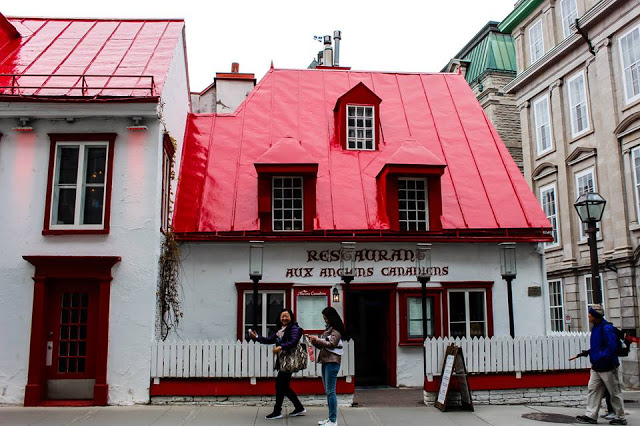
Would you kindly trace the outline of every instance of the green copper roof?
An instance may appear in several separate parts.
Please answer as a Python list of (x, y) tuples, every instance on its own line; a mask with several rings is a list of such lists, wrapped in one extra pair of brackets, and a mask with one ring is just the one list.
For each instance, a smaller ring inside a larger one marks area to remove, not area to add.
[(518, 3), (514, 9), (499, 25), (499, 31), (510, 34), (515, 27), (519, 24), (535, 9), (541, 4), (543, 0), (523, 0)]
[(472, 82), (487, 71), (517, 72), (515, 47), (511, 35), (500, 33), (497, 28), (497, 23), (493, 22), (489, 22), (455, 58), (469, 61), (469, 65), (465, 77), (468, 82)]

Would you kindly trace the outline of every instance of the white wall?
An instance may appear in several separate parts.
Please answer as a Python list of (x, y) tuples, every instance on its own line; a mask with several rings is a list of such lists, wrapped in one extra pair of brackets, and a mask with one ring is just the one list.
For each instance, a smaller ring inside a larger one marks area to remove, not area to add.
[[(249, 282), (248, 272), (249, 252), (247, 243), (190, 243), (181, 245), (183, 261), (183, 273), (181, 279), (183, 290), (183, 308), (184, 316), (177, 334), (181, 339), (220, 339), (235, 340), (237, 335), (237, 294), (235, 282)], [(494, 281), (492, 292), (494, 335), (509, 335), (506, 283), (501, 279), (497, 244), (438, 244), (432, 246), (432, 266), (448, 266), (448, 275), (433, 278), (429, 286), (438, 286), (442, 283), (457, 281)], [(307, 250), (339, 250), (339, 244), (303, 243), (266, 243), (264, 251), (264, 273), (262, 282), (283, 283), (293, 283), (303, 285), (333, 285), (340, 282), (339, 278), (319, 277), (320, 269), (330, 267), (339, 269), (339, 262), (308, 262)], [(544, 335), (546, 318), (544, 296), (530, 298), (527, 294), (527, 286), (544, 286), (544, 273), (540, 255), (536, 251), (536, 244), (518, 244), (517, 255), (518, 276), (513, 283), (515, 329), (516, 335)], [(422, 382), (422, 349), (418, 347), (398, 347), (397, 366), (399, 385), (420, 386)], [(353, 286), (360, 282), (399, 282), (399, 287), (420, 287), (413, 277), (389, 277), (381, 275), (381, 268), (391, 266), (414, 267), (412, 262), (380, 262), (358, 262), (357, 267), (374, 267), (373, 275), (366, 278), (355, 278)], [(314, 267), (312, 278), (288, 278), (284, 275), (289, 267)], [(413, 249), (416, 245), (410, 244), (383, 243), (378, 245), (359, 243), (356, 248), (383, 249)]]
[(239, 80), (220, 78), (216, 80), (216, 97), (215, 112), (220, 113), (233, 113), (240, 104), (246, 99), (247, 95), (254, 87), (254, 82), (251, 80)]
[[(35, 132), (26, 134), (13, 131), (16, 120), (0, 118), (0, 133), (4, 134), (0, 142), (0, 219), (0, 306), (3, 316), (0, 326), (0, 403), (22, 404), (27, 376), (32, 312), (34, 267), (22, 259), (22, 255), (74, 255), (121, 256), (123, 260), (114, 266), (111, 288), (108, 365), (109, 404), (145, 403), (149, 400), (149, 348), (153, 337), (158, 255), (159, 251), (160, 171), (157, 161), (161, 144), (161, 131), (157, 121), (147, 120), (148, 131), (131, 133), (125, 129), (132, 122), (127, 118), (78, 118), (75, 123), (41, 118), (32, 122)], [(47, 133), (79, 133), (114, 132), (118, 134), (115, 142), (111, 210), (111, 229), (109, 235), (42, 236), (50, 143)], [(101, 109), (108, 115), (126, 107), (114, 105)], [(56, 108), (40, 106), (50, 114)]]

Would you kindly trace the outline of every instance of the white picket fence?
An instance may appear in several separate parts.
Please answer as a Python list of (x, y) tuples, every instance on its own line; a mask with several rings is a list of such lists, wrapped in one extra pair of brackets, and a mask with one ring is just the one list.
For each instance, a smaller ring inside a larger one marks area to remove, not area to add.
[(445, 351), (447, 346), (454, 344), (462, 348), (467, 370), (471, 373), (536, 372), (587, 369), (591, 366), (587, 357), (581, 357), (569, 362), (568, 358), (588, 349), (590, 333), (556, 333), (546, 336), (501, 337), (481, 338), (432, 338), (425, 341), (427, 376), (437, 376), (441, 374)]
[[(155, 342), (151, 349), (151, 378), (254, 378), (275, 377), (277, 373), (274, 369), (273, 345), (265, 345), (255, 342), (196, 341), (175, 341)], [(355, 372), (354, 347), (354, 341), (343, 342), (343, 354), (339, 377), (354, 376)], [(309, 361), (307, 368), (294, 374), (294, 377), (321, 377), (321, 364)], [(316, 359), (319, 351), (314, 348)]]

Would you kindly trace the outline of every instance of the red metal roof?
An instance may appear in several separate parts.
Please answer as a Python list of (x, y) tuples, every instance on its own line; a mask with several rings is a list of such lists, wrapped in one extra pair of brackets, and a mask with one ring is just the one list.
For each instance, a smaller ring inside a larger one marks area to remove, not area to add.
[(154, 97), (160, 95), (180, 36), (184, 27), (184, 20), (104, 20), (82, 19), (14, 18), (7, 19), (17, 30), (22, 37), (15, 37), (0, 45), (0, 87), (0, 96), (26, 96), (67, 97), (71, 96), (108, 98), (117, 97)]
[[(444, 235), (460, 235), (466, 231), (475, 231), (475, 235), (515, 235), (539, 241), (549, 239), (542, 233), (551, 226), (523, 177), (463, 77), (455, 74), (364, 72), (327, 70), (281, 70), (271, 69), (234, 114), (189, 115), (174, 220), (174, 230), (185, 238), (211, 238), (222, 235), (254, 235), (259, 232), (257, 175), (253, 164), (275, 155), (284, 158), (308, 155), (318, 164), (316, 207), (317, 211), (316, 230), (323, 235), (341, 231), (382, 234), (390, 227), (379, 216), (379, 198), (376, 176), (384, 165), (418, 159), (446, 165), (442, 181), (442, 222)], [(345, 151), (335, 138), (333, 109), (337, 99), (360, 82), (364, 84), (381, 99), (380, 110), (381, 139), (378, 151)], [(295, 140), (304, 150), (284, 149)]]

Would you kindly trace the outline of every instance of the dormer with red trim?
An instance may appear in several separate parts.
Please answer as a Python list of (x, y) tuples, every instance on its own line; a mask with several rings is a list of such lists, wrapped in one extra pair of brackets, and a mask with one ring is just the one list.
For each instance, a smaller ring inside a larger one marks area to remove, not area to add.
[(270, 233), (279, 233), (313, 231), (316, 214), (316, 186), (318, 163), (298, 141), (290, 137), (286, 137), (279, 140), (255, 161), (254, 165), (258, 176), (258, 215), (260, 222), (260, 231)]
[(382, 100), (361, 81), (338, 99), (334, 107), (336, 138), (344, 150), (354, 150), (377, 151), (379, 147), (381, 135), (380, 128), (380, 104)]
[(417, 144), (415, 140), (406, 140), (381, 168), (376, 177), (378, 187), (381, 211), (381, 217), (387, 217), (390, 229), (396, 231), (442, 231), (442, 202), (441, 179), (447, 164), (422, 145)]

